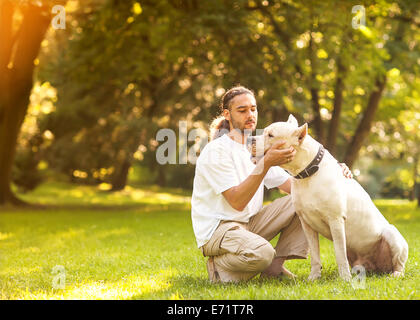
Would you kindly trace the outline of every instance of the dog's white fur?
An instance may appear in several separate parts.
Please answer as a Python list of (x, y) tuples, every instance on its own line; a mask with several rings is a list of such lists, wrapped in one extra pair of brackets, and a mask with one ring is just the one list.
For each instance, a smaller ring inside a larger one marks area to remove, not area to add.
[[(311, 260), (311, 266), (310, 281), (321, 277), (321, 266), (318, 233), (333, 241), (339, 273), (344, 280), (351, 280), (350, 266), (363, 265), (368, 271), (385, 272), (390, 272), (395, 276), (403, 275), (405, 264), (408, 257), (408, 244), (396, 228), (388, 222), (375, 206), (367, 193), (356, 180), (345, 178), (341, 167), (333, 156), (326, 149), (324, 156), (319, 165), (319, 170), (313, 175), (304, 179), (293, 179), (292, 186), (292, 198), (297, 213), (300, 218), (310, 248)], [(256, 137), (258, 146), (264, 145), (262, 149), (266, 151), (276, 142), (280, 140), (286, 141), (284, 148), (293, 146), (297, 152), (292, 162), (281, 166), (293, 175), (297, 175), (313, 160), (318, 151), (320, 144), (307, 134), (307, 123), (299, 127), (296, 119), (290, 114), (288, 121), (274, 123), (264, 129), (264, 135)], [(254, 157), (256, 150), (262, 150), (254, 147)]]

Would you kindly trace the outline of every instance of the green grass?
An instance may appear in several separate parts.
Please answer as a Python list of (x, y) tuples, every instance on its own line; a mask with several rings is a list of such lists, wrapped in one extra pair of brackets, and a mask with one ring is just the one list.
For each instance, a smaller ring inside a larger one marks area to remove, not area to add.
[[(71, 185), (60, 183), (49, 183), (22, 197), (29, 201), (44, 204), (44, 208), (17, 209), (4, 207), (0, 209), (0, 299), (419, 299), (420, 229), (420, 211), (413, 202), (397, 200), (377, 200), (376, 204), (391, 223), (395, 224), (409, 243), (410, 248), (405, 277), (401, 279), (393, 279), (386, 275), (367, 275), (365, 289), (354, 289), (351, 284), (341, 281), (338, 275), (332, 243), (321, 237), (321, 256), (323, 264), (323, 275), (321, 280), (312, 283), (306, 280), (310, 270), (310, 259), (287, 261), (286, 266), (299, 277), (295, 280), (279, 280), (261, 281), (257, 278), (242, 284), (212, 284), (208, 281), (205, 260), (196, 246), (191, 224), (189, 205), (189, 193), (178, 190), (166, 190), (155, 188), (129, 188), (125, 191), (114, 193), (105, 192), (93, 187)], [(52, 271), (56, 265), (65, 267), (65, 289), (53, 289), (53, 281), (55, 276)]]

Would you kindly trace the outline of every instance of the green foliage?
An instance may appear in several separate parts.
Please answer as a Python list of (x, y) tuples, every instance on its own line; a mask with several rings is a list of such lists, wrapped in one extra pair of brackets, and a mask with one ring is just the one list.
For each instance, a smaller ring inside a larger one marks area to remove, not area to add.
[[(360, 152), (360, 157), (372, 157), (376, 159), (404, 159), (413, 166), (419, 152), (414, 146), (419, 145), (417, 134), (420, 95), (418, 42), (420, 38), (416, 13), (418, 2), (402, 1), (365, 1), (366, 27), (353, 30), (351, 9), (354, 3), (350, 1), (295, 1), (291, 2), (259, 1), (133, 1), (90, 0), (82, 3), (75, 1), (67, 15), (66, 29), (48, 34), (48, 43), (40, 57), (39, 80), (50, 82), (57, 91), (54, 111), (37, 119), (38, 133), (50, 132), (53, 138), (37, 157), (46, 160), (50, 168), (66, 174), (74, 181), (92, 184), (105, 182), (113, 184), (127, 174), (126, 166), (138, 161), (151, 171), (154, 181), (163, 184), (190, 187), (194, 170), (192, 165), (165, 165), (161, 169), (155, 160), (156, 132), (163, 127), (178, 131), (179, 120), (188, 120), (188, 129), (197, 128), (207, 129), (210, 121), (218, 112), (217, 104), (224, 89), (240, 83), (254, 90), (257, 96), (260, 128), (274, 121), (284, 120), (293, 112), (300, 122), (308, 121), (311, 134), (321, 141), (330, 138), (336, 145), (335, 155), (341, 160), (346, 152), (367, 107), (377, 79), (386, 79), (386, 85), (372, 126), (370, 138)], [(340, 92), (337, 88), (338, 78), (343, 80), (342, 92), (343, 100), (337, 136), (329, 136), (328, 130), (334, 115), (334, 106)], [(397, 131), (401, 137), (391, 138)], [(320, 129), (315, 125), (320, 118)], [(372, 186), (377, 191), (381, 186)]]
[[(51, 64), (44, 70), (44, 76), (52, 80), (58, 91), (57, 111), (44, 122), (43, 127), (54, 134), (55, 140), (49, 151), (48, 161), (52, 167), (72, 175), (75, 171), (83, 173), (81, 178), (91, 182), (109, 182), (122, 165), (127, 162), (132, 163), (134, 154), (140, 145), (150, 149), (157, 129), (162, 126), (176, 128), (177, 122), (196, 106), (190, 103), (190, 97), (195, 94), (191, 87), (198, 88), (187, 76), (194, 76), (196, 63), (192, 56), (196, 47), (192, 43), (195, 38), (194, 32), (200, 33), (201, 30), (178, 28), (189, 20), (190, 14), (181, 9), (177, 10), (165, 1), (151, 3), (143, 2), (139, 11), (137, 3), (132, 1), (122, 2), (107, 1), (102, 7), (80, 21), (80, 27), (84, 32), (69, 42), (66, 57), (57, 61), (55, 65)], [(108, 168), (109, 175), (98, 177), (97, 172)], [(185, 78), (185, 85), (178, 86), (178, 82)], [(61, 70), (58, 75), (53, 70)]]
[(410, 198), (410, 192), (414, 186), (412, 173), (407, 169), (402, 169), (400, 168), (386, 178), (384, 185), (382, 189), (381, 193), (384, 197), (393, 198), (399, 197), (402, 198)]

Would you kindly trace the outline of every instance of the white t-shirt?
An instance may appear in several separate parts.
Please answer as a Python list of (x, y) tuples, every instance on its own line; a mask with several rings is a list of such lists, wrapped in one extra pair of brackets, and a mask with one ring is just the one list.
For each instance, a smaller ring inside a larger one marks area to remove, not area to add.
[(238, 185), (242, 182), (251, 174), (255, 167), (251, 160), (251, 156), (245, 145), (236, 142), (226, 135), (212, 141), (205, 146), (197, 160), (196, 165), (191, 204), (192, 223), (198, 247), (203, 246), (211, 237), (221, 220), (230, 220), (242, 222), (248, 222), (250, 218), (261, 210), (263, 203), (264, 185), (269, 189), (282, 185), (290, 176), (288, 173), (278, 166), (270, 168), (261, 184), (253, 197), (243, 211), (238, 211), (231, 207), (225, 198), (221, 193), (231, 188)]

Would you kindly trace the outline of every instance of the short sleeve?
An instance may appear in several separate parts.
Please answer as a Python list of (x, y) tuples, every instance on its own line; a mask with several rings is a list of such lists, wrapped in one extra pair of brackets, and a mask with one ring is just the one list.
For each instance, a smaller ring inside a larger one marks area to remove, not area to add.
[(283, 169), (278, 166), (272, 166), (268, 171), (264, 179), (264, 183), (267, 188), (269, 189), (273, 188), (278, 187), (286, 182), (290, 177), (290, 175)]
[(239, 184), (240, 183), (235, 169), (233, 160), (229, 151), (219, 147), (213, 147), (215, 148), (208, 149), (206, 153), (199, 157), (197, 164), (198, 173), (204, 178), (215, 192), (217, 195)]

